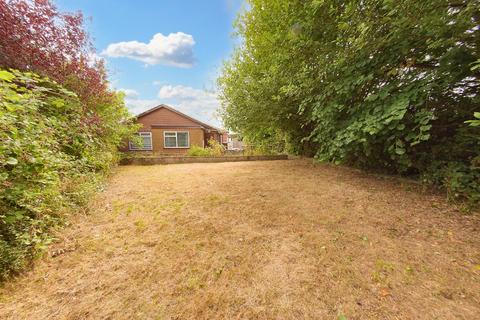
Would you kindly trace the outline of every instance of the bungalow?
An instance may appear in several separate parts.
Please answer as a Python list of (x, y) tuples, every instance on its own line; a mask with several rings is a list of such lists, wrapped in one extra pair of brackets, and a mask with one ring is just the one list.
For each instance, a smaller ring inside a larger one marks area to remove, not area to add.
[(209, 140), (213, 139), (221, 143), (224, 141), (223, 135), (227, 134), (223, 130), (219, 129), (195, 119), (167, 105), (162, 104), (137, 115), (137, 122), (142, 125), (138, 133), (143, 139), (143, 145), (139, 146), (131, 142), (128, 143), (128, 151), (150, 151), (161, 154), (182, 154), (187, 153), (189, 148), (194, 145), (202, 147), (207, 146)]

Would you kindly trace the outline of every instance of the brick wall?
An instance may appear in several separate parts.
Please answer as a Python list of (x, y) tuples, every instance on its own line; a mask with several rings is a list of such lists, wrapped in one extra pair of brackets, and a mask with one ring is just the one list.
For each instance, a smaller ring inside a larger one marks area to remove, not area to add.
[(190, 146), (196, 145), (203, 147), (204, 141), (204, 130), (200, 128), (183, 128), (179, 127), (177, 128), (155, 128), (151, 129), (152, 134), (152, 138), (153, 152), (163, 154), (184, 154), (188, 152), (189, 148), (164, 148), (164, 131), (189, 131)]

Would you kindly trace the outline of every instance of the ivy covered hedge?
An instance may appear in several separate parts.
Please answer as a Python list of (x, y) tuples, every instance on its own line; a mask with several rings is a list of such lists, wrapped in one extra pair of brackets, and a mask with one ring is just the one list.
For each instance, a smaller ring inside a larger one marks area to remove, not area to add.
[(110, 100), (110, 104), (98, 105), (94, 122), (76, 95), (51, 80), (32, 73), (0, 69), (0, 281), (24, 268), (35, 256), (39, 254), (51, 240), (48, 230), (60, 224), (64, 215), (74, 208), (84, 204), (117, 159), (117, 146), (136, 129), (134, 125), (128, 124), (129, 114), (123, 103), (123, 96)]
[(240, 133), (249, 141), (257, 144), (281, 142), (292, 152), (314, 156), (319, 160), (414, 176), (425, 182), (444, 186), (451, 198), (465, 198), (472, 202), (480, 202), (480, 126), (475, 126), (474, 113), (480, 111), (480, 1), (416, 0), (352, 0), (339, 2), (334, 0), (250, 0), (248, 9), (241, 13), (236, 24), (237, 31), (243, 40), (230, 60), (226, 62), (219, 83), (223, 105), (222, 115), (227, 126)]

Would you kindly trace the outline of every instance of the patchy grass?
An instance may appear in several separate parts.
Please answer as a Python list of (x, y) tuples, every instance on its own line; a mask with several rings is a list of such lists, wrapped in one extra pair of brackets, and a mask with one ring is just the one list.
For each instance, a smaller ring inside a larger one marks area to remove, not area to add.
[(480, 249), (478, 213), (463, 215), (437, 195), (425, 193), (420, 187), (406, 182), (363, 174), (353, 170), (322, 165), (313, 165), (307, 161), (247, 162), (130, 167), (121, 167), (111, 180), (108, 188), (93, 201), (90, 215), (77, 217), (58, 237), (62, 240), (50, 249), (51, 254), (37, 264), (34, 270), (5, 285), (0, 295), (0, 316), (8, 319), (304, 319), (476, 319), (480, 313)]

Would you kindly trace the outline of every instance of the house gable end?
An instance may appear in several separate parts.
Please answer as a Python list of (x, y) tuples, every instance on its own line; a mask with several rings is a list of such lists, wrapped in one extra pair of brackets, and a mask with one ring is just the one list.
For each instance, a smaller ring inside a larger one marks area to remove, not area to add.
[(141, 130), (150, 130), (154, 127), (180, 127), (203, 128), (205, 127), (202, 123), (175, 110), (166, 106), (161, 105), (145, 112), (137, 116), (137, 120), (139, 124), (143, 124)]

